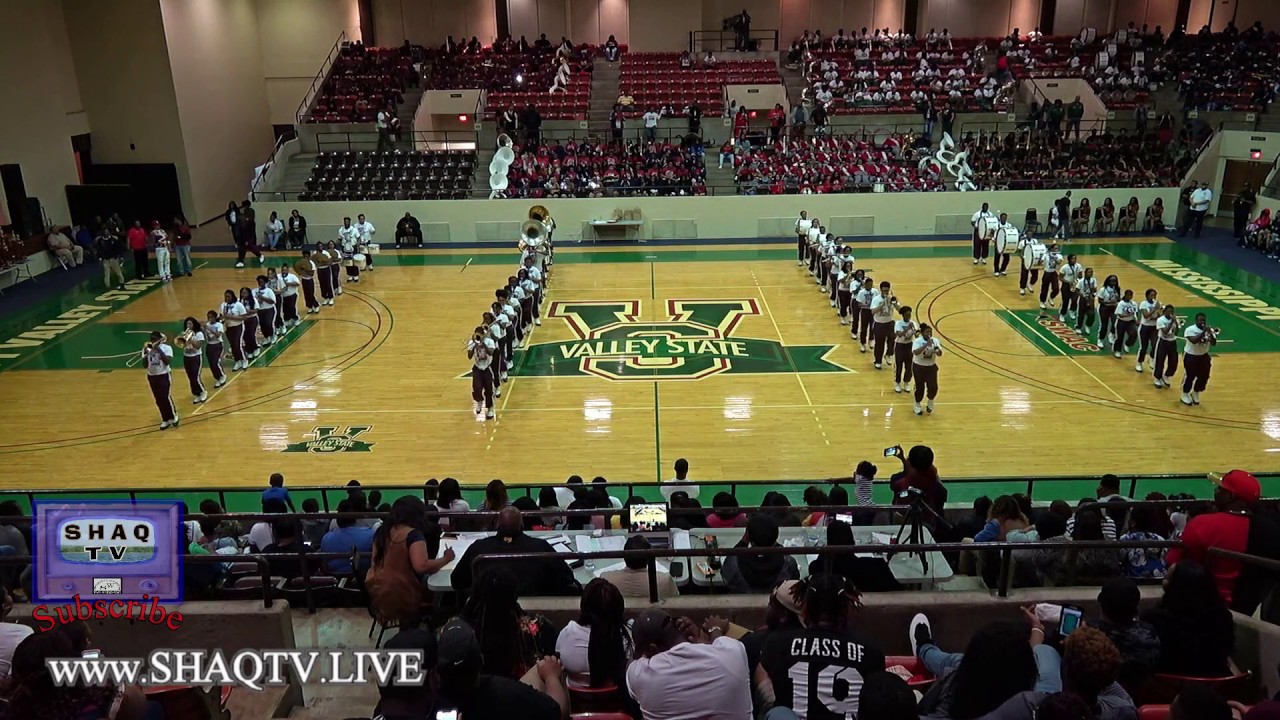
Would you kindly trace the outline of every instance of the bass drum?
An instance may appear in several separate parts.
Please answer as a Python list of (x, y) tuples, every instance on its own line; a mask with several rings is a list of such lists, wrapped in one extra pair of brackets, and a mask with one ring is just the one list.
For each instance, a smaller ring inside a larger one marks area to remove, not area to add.
[(1020, 234), (1018, 229), (1011, 225), (1006, 227), (1002, 227), (996, 230), (994, 240), (996, 254), (1011, 255), (1018, 245)]
[(1023, 265), (1029, 269), (1038, 269), (1044, 267), (1048, 254), (1048, 248), (1044, 244), (1037, 242), (1030, 242), (1024, 247), (1023, 254)]
[(977, 227), (978, 235), (980, 239), (989, 240), (994, 240), (995, 235), (999, 227), (999, 221), (996, 217), (985, 217), (980, 218)]

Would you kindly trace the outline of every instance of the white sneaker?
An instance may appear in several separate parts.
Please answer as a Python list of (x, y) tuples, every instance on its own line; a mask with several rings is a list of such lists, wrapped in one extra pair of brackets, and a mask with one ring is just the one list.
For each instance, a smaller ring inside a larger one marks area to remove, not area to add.
[(1200, 394), (1198, 391), (1194, 391), (1189, 395), (1191, 395), (1192, 401), (1194, 405), (1200, 405)]
[(480, 415), (482, 412), (482, 403), (477, 401), (473, 401), (473, 414)]
[(1065, 324), (1066, 322), (1066, 318), (1064, 315), (1060, 314), (1058, 317), (1058, 321)]
[(972, 262), (973, 265), (977, 265), (979, 264), (979, 260), (976, 258), (974, 258)]
[(1052, 299), (1051, 298), (1048, 302), (1048, 306), (1052, 307), (1056, 306), (1056, 300)]
[(882, 365), (879, 363), (874, 363), (874, 368), (878, 370), (882, 369)]
[[(335, 289), (335, 291), (336, 295), (340, 295), (343, 294), (343, 287), (339, 287)], [(332, 304), (332, 301), (330, 301), (330, 304)]]
[(840, 324), (843, 326), (847, 326), (849, 323), (848, 319), (842, 317), (840, 320)]
[(162, 421), (162, 422), (159, 429), (161, 430), (165, 430), (169, 428), (171, 426), (169, 421)]
[(202, 393), (202, 394), (193, 398), (193, 404), (199, 404), (205, 402), (207, 399), (207, 393)]
[(1019, 291), (1021, 296), (1025, 296), (1026, 294), (1026, 289), (1021, 287)]
[(1122, 358), (1122, 353), (1118, 351), (1113, 352), (1115, 358), (1120, 359), (1118, 358)]
[(1184, 391), (1181, 396), (1181, 402), (1185, 405), (1191, 406), (1195, 403), (1191, 394)]
[(986, 258), (982, 258), (981, 260), (981, 264), (985, 265), (987, 264), (987, 260)]
[(215, 382), (215, 388), (220, 388), (228, 382), (228, 379), (226, 375), (223, 375), (223, 377)]
[(1039, 304), (1040, 309), (1046, 309), (1046, 303), (1042, 300)]
[[(931, 625), (927, 616), (921, 613), (915, 615), (912, 619), (909, 625), (909, 639), (913, 656), (918, 656), (919, 648), (922, 643), (932, 643)], [(922, 626), (926, 632), (923, 633), (917, 632)]]
[(921, 405), (918, 401), (913, 403), (914, 413), (919, 416), (923, 414), (923, 410)]
[(541, 326), (541, 320), (540, 318), (536, 318), (534, 324), (537, 326)]
[(264, 265), (266, 261), (266, 259), (265, 255), (259, 255), (258, 258), (260, 265)]
[(860, 344), (860, 352), (862, 353), (866, 353), (867, 351), (867, 346), (864, 344)]
[(494, 393), (495, 397), (501, 397), (501, 392), (500, 388), (495, 388), (495, 392)]
[(178, 427), (180, 418), (175, 414), (175, 416), (174, 420), (170, 422), (170, 427)]
[(927, 399), (926, 408), (927, 412), (932, 413), (934, 409), (934, 400), (931, 398)]
[(833, 299), (834, 300), (830, 300), (830, 306), (834, 308), (835, 307), (836, 307), (837, 302)]
[(900, 393), (902, 392), (902, 388), (900, 384), (901, 383), (895, 383), (894, 388), (895, 393)]
[(1143, 373), (1144, 369), (1143, 363), (1140, 362), (1135, 365), (1135, 371), (1139, 373)]
[(244, 268), (245, 266), (243, 262), (241, 262), (237, 261), (234, 266), (236, 268)]
[(491, 419), (495, 418), (495, 412), (493, 408), (488, 408), (485, 414), (485, 419)]
[(508, 381), (508, 373), (504, 371), (501, 375), (501, 379), (504, 383)]
[(1162, 378), (1158, 377), (1154, 377), (1154, 383), (1155, 387), (1159, 388), (1163, 388), (1166, 386)]

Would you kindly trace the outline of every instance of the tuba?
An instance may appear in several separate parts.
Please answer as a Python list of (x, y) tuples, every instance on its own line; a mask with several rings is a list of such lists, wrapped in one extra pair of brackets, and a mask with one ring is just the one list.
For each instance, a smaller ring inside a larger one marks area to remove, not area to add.
[(530, 219), (524, 222), (521, 227), (521, 237), (518, 245), (518, 249), (523, 252), (529, 245), (539, 240), (545, 236), (545, 227), (541, 221)]
[(294, 263), (293, 268), (295, 273), (299, 275), (299, 277), (310, 277), (314, 271), (311, 262), (305, 258), (301, 258)]
[(547, 209), (541, 205), (535, 205), (529, 209), (528, 216), (529, 220), (535, 220), (545, 224), (549, 223), (551, 220), (551, 215)]

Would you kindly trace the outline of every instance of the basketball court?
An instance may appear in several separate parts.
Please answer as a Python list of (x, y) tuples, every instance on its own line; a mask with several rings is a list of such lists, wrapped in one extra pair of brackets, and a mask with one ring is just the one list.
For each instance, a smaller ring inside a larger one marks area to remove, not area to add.
[(270, 472), (284, 472), (292, 485), (417, 483), (450, 475), (468, 483), (548, 484), (574, 474), (626, 482), (668, 479), (675, 458), (689, 458), (695, 480), (820, 479), (848, 475), (858, 460), (873, 459), (887, 476), (883, 447), (924, 443), (934, 447), (944, 477), (1169, 473), (1245, 467), (1260, 472), (1280, 470), (1280, 399), (1272, 384), (1280, 345), (1280, 295), (1252, 275), (1161, 238), (1075, 242), (1066, 247), (1100, 278), (1113, 273), (1139, 296), (1150, 286), (1187, 321), (1203, 311), (1222, 333), (1203, 406), (1183, 407), (1177, 389), (1157, 390), (1149, 373), (1135, 373), (1132, 353), (1120, 361), (1039, 314), (1036, 298), (1017, 294), (1017, 260), (1006, 278), (991, 277), (991, 266), (972, 266), (967, 241), (857, 243), (857, 263), (937, 329), (943, 348), (936, 412), (917, 418), (910, 394), (894, 394), (891, 362), (876, 372), (806, 271), (796, 266), (794, 244), (721, 244), (590, 247), (561, 243), (544, 315), (497, 402), (497, 419), (479, 423), (472, 414), (465, 342), (517, 260), (515, 248), (388, 252), (378, 257), (376, 270), (294, 331), (216, 391), (205, 368), (209, 402), (193, 406), (180, 364), (173, 371), (173, 397), (182, 417), (180, 428), (163, 432), (136, 355), (152, 328), (176, 335), (184, 318), (215, 308), (225, 289), (252, 285), (258, 267), (235, 270), (227, 253), (198, 255), (196, 275), (165, 285), (149, 280), (104, 293), (99, 284), (36, 306), (0, 325), (0, 399), (9, 427), (0, 447), (4, 489), (263, 486)]

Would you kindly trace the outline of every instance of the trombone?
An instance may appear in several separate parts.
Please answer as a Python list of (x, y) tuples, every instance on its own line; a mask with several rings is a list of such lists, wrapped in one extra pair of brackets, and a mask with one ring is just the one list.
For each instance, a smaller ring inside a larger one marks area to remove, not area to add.
[[(126, 361), (126, 367), (136, 367), (142, 361), (143, 357), (154, 349), (156, 343), (149, 340), (143, 344), (141, 351)], [(164, 333), (160, 333), (161, 336), (158, 342), (162, 344), (168, 341)]]

